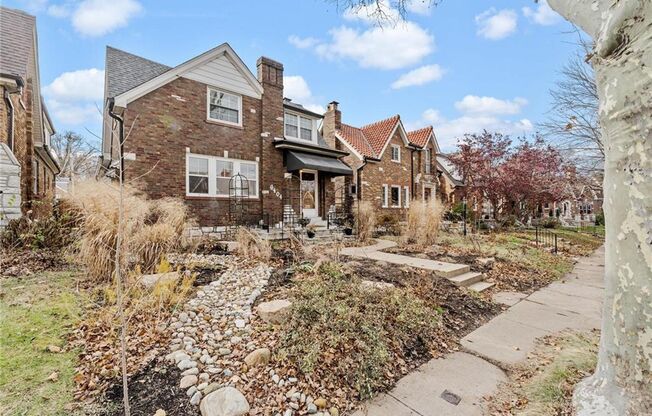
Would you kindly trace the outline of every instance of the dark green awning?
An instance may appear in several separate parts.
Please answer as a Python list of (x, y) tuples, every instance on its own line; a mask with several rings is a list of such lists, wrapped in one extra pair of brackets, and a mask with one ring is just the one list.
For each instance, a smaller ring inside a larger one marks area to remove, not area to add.
[(287, 150), (286, 157), (287, 171), (294, 171), (302, 169), (312, 169), (324, 172), (328, 172), (337, 175), (353, 175), (352, 169), (337, 158), (330, 157)]

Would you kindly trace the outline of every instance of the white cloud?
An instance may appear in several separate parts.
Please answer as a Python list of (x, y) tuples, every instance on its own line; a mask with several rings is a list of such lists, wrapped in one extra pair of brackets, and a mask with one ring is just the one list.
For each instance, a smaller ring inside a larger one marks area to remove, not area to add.
[(315, 97), (313, 95), (305, 79), (302, 76), (295, 75), (291, 76), (283, 76), (284, 88), (284, 96), (291, 99), (294, 102), (302, 105), (309, 110), (321, 114), (325, 113), (325, 108), (319, 104), (319, 100)]
[(289, 42), (300, 49), (313, 48), (317, 55), (328, 60), (351, 60), (357, 63), (360, 67), (382, 69), (397, 69), (416, 65), (426, 56), (435, 50), (434, 37), (425, 29), (413, 22), (402, 21), (396, 9), (391, 7), (386, 0), (379, 3), (367, 6), (347, 9), (344, 13), (344, 18), (349, 21), (363, 24), (362, 28), (347, 26), (334, 27), (329, 31), (330, 39), (326, 41), (321, 41), (312, 37), (302, 38), (290, 35)]
[(512, 100), (504, 100), (493, 97), (483, 96), (467, 95), (462, 100), (455, 103), (455, 108), (461, 112), (466, 113), (488, 115), (511, 115), (520, 113), (521, 109), (527, 104), (527, 100), (523, 98), (517, 97)]
[(537, 24), (545, 26), (554, 25), (562, 20), (560, 15), (556, 12), (548, 5), (547, 0), (540, 0), (540, 1), (535, 11), (529, 7), (523, 7), (522, 11), (525, 17)]
[(457, 140), (467, 134), (480, 133), (484, 130), (511, 135), (521, 135), (534, 131), (534, 125), (528, 118), (512, 119), (507, 119), (500, 116), (519, 114), (528, 101), (522, 98), (516, 98), (512, 100), (502, 100), (491, 97), (481, 97), (470, 95), (455, 103), (455, 107), (461, 114), (457, 117), (450, 119), (444, 118), (437, 109), (431, 108), (425, 110), (418, 121), (408, 124), (406, 128), (412, 130), (429, 125), (433, 125), (440, 147), (445, 151), (454, 150)]
[(406, 87), (423, 85), (430, 82), (439, 80), (444, 76), (444, 71), (437, 63), (432, 65), (426, 65), (410, 71), (400, 76), (391, 86), (392, 89), (398, 89)]
[(65, 72), (60, 75), (50, 84), (44, 87), (44, 94), (60, 101), (95, 100), (103, 100), (104, 70), (92, 68), (69, 72)]
[(429, 15), (433, 7), (435, 7), (432, 0), (410, 0), (406, 3), (406, 7), (408, 11), (416, 14), (425, 15)]
[(55, 125), (63, 124), (69, 126), (83, 126), (91, 124), (95, 125), (102, 120), (101, 114), (97, 107), (93, 104), (88, 103), (84, 104), (64, 103), (49, 98), (47, 101), (48, 110), (52, 115), (55, 121)]
[(515, 11), (507, 9), (498, 11), (494, 8), (491, 8), (481, 14), (476, 16), (475, 20), (478, 27), (477, 34), (485, 38), (492, 40), (497, 40), (502, 39), (514, 33), (517, 28), (517, 21), (518, 17)]
[(70, 4), (65, 4), (53, 5), (55, 4), (48, 6), (47, 12), (50, 16), (58, 18), (64, 18), (70, 16), (71, 12), (69, 5)]
[(72, 14), (72, 23), (74, 27), (79, 33), (89, 36), (102, 36), (118, 28), (126, 26), (130, 18), (141, 12), (142, 8), (141, 4), (135, 0), (83, 0)]
[(300, 49), (304, 49), (311, 48), (318, 44), (319, 40), (315, 38), (311, 37), (302, 38), (295, 35), (291, 35), (288, 39), (289, 43), (296, 47)]
[(413, 22), (406, 22), (390, 27), (374, 27), (363, 31), (344, 26), (330, 30), (331, 42), (317, 45), (316, 50), (319, 56), (329, 60), (342, 59), (350, 59), (358, 63), (363, 68), (392, 69), (403, 68), (417, 64), (426, 56), (434, 51), (434, 38), (425, 30)]
[(47, 100), (48, 109), (55, 119), (55, 124), (62, 123), (68, 125), (81, 125), (98, 122), (101, 118), (98, 107), (102, 108), (104, 77), (104, 70), (93, 68), (61, 73), (53, 82), (42, 88)]

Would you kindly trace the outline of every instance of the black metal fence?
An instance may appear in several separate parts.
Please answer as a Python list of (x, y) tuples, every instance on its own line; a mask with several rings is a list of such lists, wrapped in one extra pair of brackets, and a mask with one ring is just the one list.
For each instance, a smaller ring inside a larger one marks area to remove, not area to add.
[(562, 247), (562, 241), (558, 234), (550, 229), (539, 227), (535, 227), (533, 228), (529, 228), (524, 230), (527, 235), (534, 245), (538, 248), (544, 249), (548, 249), (554, 253), (558, 253)]

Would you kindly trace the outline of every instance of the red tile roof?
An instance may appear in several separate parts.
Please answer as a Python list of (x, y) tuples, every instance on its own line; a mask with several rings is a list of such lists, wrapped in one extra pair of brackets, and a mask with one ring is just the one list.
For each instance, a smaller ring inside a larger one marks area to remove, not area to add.
[(400, 119), (400, 115), (396, 115), (389, 118), (366, 125), (360, 128), (358, 128), (342, 123), (342, 128), (336, 133), (359, 153), (363, 156), (374, 158), (379, 158), (384, 147), (391, 138), (390, 136)]
[(428, 139), (433, 132), (433, 126), (429, 126), (424, 128), (409, 132), (407, 134), (409, 142), (423, 148), (426, 144)]

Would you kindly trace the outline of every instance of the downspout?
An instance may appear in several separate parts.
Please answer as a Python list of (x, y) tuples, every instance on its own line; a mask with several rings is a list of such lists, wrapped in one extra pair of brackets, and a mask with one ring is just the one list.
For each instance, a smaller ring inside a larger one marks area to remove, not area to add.
[(414, 171), (414, 152), (420, 150), (415, 146), (411, 144), (408, 147), (410, 148), (411, 154), (411, 167), (410, 188), (410, 200), (415, 199), (415, 192)]
[[(109, 100), (109, 107), (108, 112), (110, 117), (117, 121), (119, 125), (119, 143), (120, 169), (121, 181), (125, 182), (124, 181), (124, 126), (124, 119), (113, 112), (115, 104), (115, 100), (111, 97)], [(111, 144), (113, 147), (113, 136), (112, 134)], [(112, 146), (110, 151), (112, 152)]]
[(367, 165), (368, 161), (366, 156), (363, 156), (363, 161), (362, 165), (357, 168), (356, 171), (356, 190), (357, 194), (356, 196), (358, 201), (361, 201), (362, 196), (362, 192), (361, 188), (362, 184), (361, 175), (364, 167)]
[[(7, 140), (9, 147), (13, 153), (14, 149), (14, 127), (15, 109), (11, 100), (10, 95), (15, 94), (22, 94), (24, 84), (21, 78), (12, 76), (10, 78), (14, 79), (16, 83), (16, 89), (10, 89), (3, 85), (3, 96), (7, 104), (8, 113), (7, 134)], [(10, 77), (7, 75), (1, 75), (4, 77)]]

